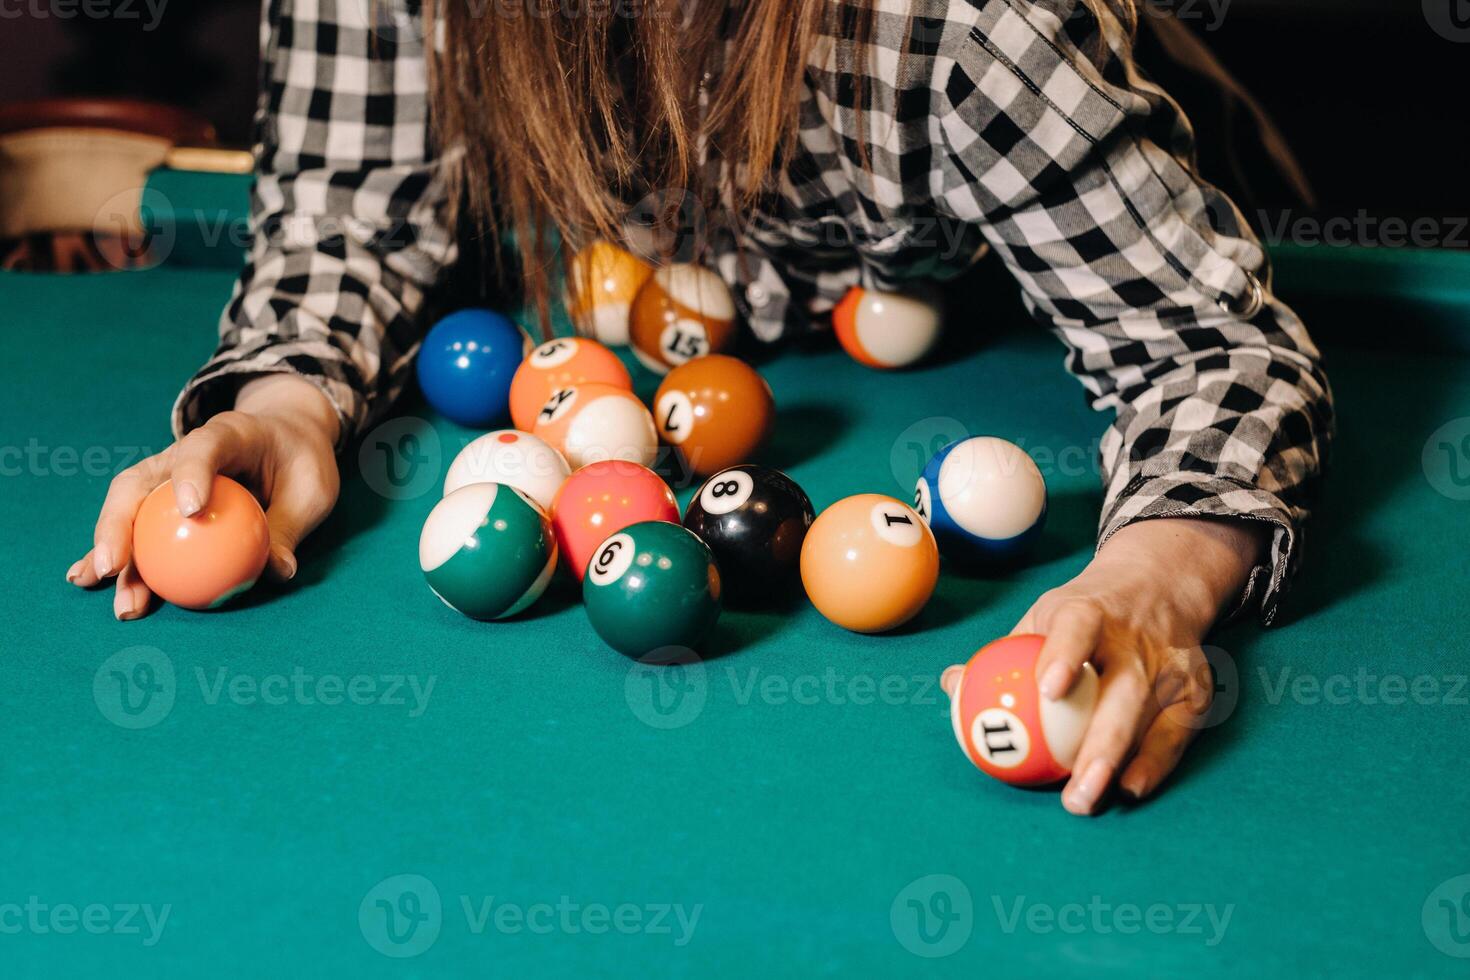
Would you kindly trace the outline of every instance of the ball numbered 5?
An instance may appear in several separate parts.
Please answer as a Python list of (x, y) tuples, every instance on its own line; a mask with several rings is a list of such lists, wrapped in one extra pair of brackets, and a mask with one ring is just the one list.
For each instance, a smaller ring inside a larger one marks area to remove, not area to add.
[(885, 495), (866, 494), (843, 499), (822, 512), (808, 532), (801, 553), (801, 577), (810, 599), (822, 614), (837, 625), (859, 633), (877, 633), (895, 629), (919, 614), (932, 596), (938, 582), (939, 556), (933, 533), (910, 506)]
[(593, 628), (610, 647), (636, 660), (672, 648), (676, 651), (697, 650), (717, 621), (721, 610), (721, 577), (708, 547), (693, 534), (677, 524), (650, 522), (633, 525), (603, 541), (589, 564), (583, 590), (585, 608)]

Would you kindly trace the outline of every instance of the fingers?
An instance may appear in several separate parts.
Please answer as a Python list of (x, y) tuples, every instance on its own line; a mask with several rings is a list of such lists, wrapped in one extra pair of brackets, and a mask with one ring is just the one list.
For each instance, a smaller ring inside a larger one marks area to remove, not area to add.
[(1041, 694), (1050, 700), (1059, 700), (1070, 690), (1083, 663), (1091, 659), (1101, 640), (1104, 620), (1102, 609), (1096, 603), (1084, 601), (1070, 601), (1059, 606), (1045, 625), (1046, 640), (1038, 657), (1036, 676)]
[(1123, 662), (1102, 673), (1098, 705), (1079, 750), (1073, 776), (1063, 790), (1062, 801), (1065, 808), (1074, 814), (1087, 815), (1093, 811), (1135, 744), (1139, 732), (1158, 709), (1142, 666), (1135, 662)]
[(300, 542), (324, 520), (336, 501), (339, 488), (339, 479), (333, 458), (323, 460), (310, 456), (300, 456), (278, 473), (267, 513), (271, 534), (269, 569), (278, 580), (287, 581), (295, 576), (298, 564), (295, 552)]
[(153, 457), (118, 474), (112, 481), (94, 530), (94, 540), (91, 555), (91, 573), (84, 577), (79, 574), (76, 584), (91, 588), (116, 574), (131, 561), (132, 529), (135, 516), (144, 499), (161, 481), (161, 469), (156, 462), (159, 457)]
[(963, 674), (964, 665), (952, 665), (944, 670), (940, 679), (940, 684), (943, 691), (952, 698)]
[(172, 450), (171, 478), (177, 507), (184, 517), (193, 516), (207, 503), (215, 475), (222, 469), (238, 472), (251, 472), (258, 461), (262, 441), (245, 430), (252, 424), (237, 413), (226, 413), (212, 419), (204, 426), (186, 435)]
[(147, 613), (153, 595), (138, 574), (134, 565), (130, 562), (118, 574), (114, 599), (114, 614), (119, 621), (128, 621), (140, 618)]
[(1197, 725), (1179, 719), (1183, 705), (1176, 705), (1159, 714), (1144, 735), (1137, 754), (1124, 773), (1119, 782), (1120, 789), (1137, 799), (1142, 799), (1154, 791), (1174, 769), (1197, 733)]

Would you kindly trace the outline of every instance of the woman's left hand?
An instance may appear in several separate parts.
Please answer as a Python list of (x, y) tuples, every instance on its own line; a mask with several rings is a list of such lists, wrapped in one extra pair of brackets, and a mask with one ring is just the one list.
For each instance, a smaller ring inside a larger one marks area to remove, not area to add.
[[(1269, 539), (1266, 526), (1237, 521), (1167, 518), (1136, 523), (1117, 530), (1078, 578), (1041, 596), (1013, 631), (1046, 636), (1036, 670), (1042, 696), (1055, 700), (1068, 693), (1083, 663), (1092, 661), (1101, 680), (1097, 707), (1062, 795), (1063, 806), (1077, 815), (1091, 814), (1116, 777), (1122, 791), (1138, 799), (1151, 794), (1171, 772), (1198, 731), (1212, 701), (1213, 691), (1201, 644), (1226, 604), (1238, 598)], [(959, 667), (946, 670), (945, 687), (951, 689)]]

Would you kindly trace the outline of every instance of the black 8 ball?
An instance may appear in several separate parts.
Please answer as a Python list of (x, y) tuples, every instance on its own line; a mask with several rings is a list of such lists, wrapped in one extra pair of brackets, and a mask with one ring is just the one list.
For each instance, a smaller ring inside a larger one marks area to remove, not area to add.
[(743, 465), (721, 471), (705, 482), (689, 504), (683, 524), (709, 546), (720, 570), (728, 604), (750, 606), (778, 605), (800, 592), (799, 564), (803, 541), (816, 516), (808, 495), (792, 480), (780, 471), (756, 465)]

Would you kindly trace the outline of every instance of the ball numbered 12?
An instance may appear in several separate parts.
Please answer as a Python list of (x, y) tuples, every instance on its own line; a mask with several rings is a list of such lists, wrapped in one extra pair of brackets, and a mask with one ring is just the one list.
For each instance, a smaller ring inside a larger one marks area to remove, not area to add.
[(951, 444), (936, 454), (926, 467), (916, 487), (915, 508), (933, 530), (943, 556), (962, 565), (990, 565), (1015, 561), (1032, 548), (1041, 534), (1047, 513), (1047, 491), (1044, 477), (1030, 456), (1019, 446), (997, 437), (975, 437)]
[(916, 616), (932, 597), (939, 577), (939, 555), (933, 534), (911, 507), (888, 496), (865, 494), (843, 499), (822, 512), (808, 532), (801, 553), (801, 577), (809, 598), (822, 614), (841, 627), (860, 633), (879, 633), (894, 629)]
[(686, 652), (696, 650), (716, 623), (721, 611), (721, 577), (708, 547), (693, 534), (677, 524), (650, 522), (631, 526), (603, 541), (588, 567), (583, 593), (587, 615), (595, 630), (608, 645), (634, 660), (662, 653), (673, 661)]
[(468, 617), (479, 620), (506, 619), (525, 610), (544, 594), (556, 567), (557, 549), (550, 522), (540, 508), (527, 496), (511, 488), (495, 484), (478, 483), (464, 487), (441, 500), (428, 517), (421, 534), (419, 550), (421, 568), (432, 590), (445, 604)]
[(815, 515), (809, 496), (790, 478), (777, 470), (755, 465), (741, 465), (715, 474), (698, 490), (685, 512), (684, 525), (710, 547), (722, 575), (729, 606), (765, 606), (781, 604), (800, 591), (799, 572), (802, 546)]
[(533, 429), (534, 434), (562, 453), (574, 470), (598, 461), (624, 460), (650, 467), (657, 458), (658, 438), (652, 417), (646, 408), (631, 391), (605, 384), (588, 383), (559, 390), (543, 405)]
[(1079, 748), (1096, 707), (1100, 682), (1091, 664), (1085, 664), (1067, 695), (1056, 702), (1041, 696), (1035, 677), (1036, 666), (1045, 638), (1037, 635), (1017, 635), (998, 640), (979, 650), (966, 665), (951, 695), (951, 719), (954, 736), (969, 760), (986, 774), (1011, 785), (1028, 786), (1052, 784), (1070, 775)]

